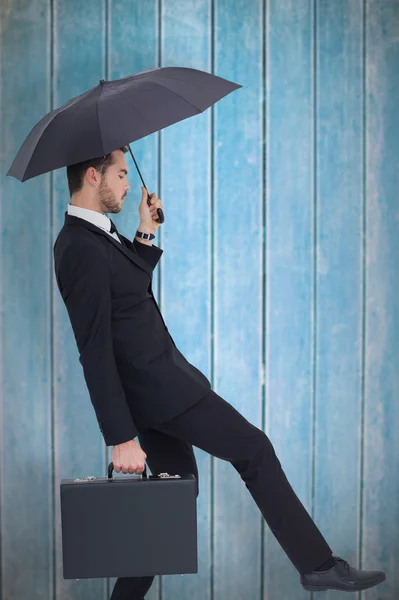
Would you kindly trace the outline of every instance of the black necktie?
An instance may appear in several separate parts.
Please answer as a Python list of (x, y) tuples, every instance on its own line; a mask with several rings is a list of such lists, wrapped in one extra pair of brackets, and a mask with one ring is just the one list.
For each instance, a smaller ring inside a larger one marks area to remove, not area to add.
[(127, 247), (127, 245), (122, 238), (117, 230), (117, 229), (112, 220), (110, 218), (111, 225), (110, 232), (111, 234), (115, 232), (117, 233), (119, 239), (122, 244), (123, 245)]

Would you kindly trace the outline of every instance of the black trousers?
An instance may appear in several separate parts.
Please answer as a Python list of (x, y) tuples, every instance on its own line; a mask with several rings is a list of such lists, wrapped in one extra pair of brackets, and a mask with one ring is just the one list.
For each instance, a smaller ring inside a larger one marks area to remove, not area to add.
[[(265, 433), (252, 424), (230, 404), (211, 389), (208, 394), (195, 405), (173, 419), (154, 428), (140, 432), (138, 436), (140, 444), (147, 455), (147, 461), (152, 473), (166, 472), (173, 473), (185, 472), (194, 474), (198, 481), (198, 473), (193, 445), (218, 458), (230, 462), (238, 472), (261, 512), (272, 532), (299, 573), (309, 573), (332, 556), (333, 552), (287, 480), (270, 440)], [(117, 578), (110, 600), (142, 600), (153, 582), (154, 577)]]

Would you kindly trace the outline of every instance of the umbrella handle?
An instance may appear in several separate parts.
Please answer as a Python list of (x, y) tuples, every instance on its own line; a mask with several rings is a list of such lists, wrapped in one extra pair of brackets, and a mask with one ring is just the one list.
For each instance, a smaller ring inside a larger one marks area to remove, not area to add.
[[(155, 220), (159, 223), (163, 223), (164, 221), (164, 214), (162, 209), (161, 208), (157, 208), (157, 213), (159, 218)], [(151, 204), (151, 201), (150, 196), (147, 189), (147, 203), (150, 207)]]

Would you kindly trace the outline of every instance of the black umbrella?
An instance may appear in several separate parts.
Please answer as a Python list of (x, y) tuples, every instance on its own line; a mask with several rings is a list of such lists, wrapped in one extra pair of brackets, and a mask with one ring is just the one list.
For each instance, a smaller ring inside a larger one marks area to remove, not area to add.
[[(45, 115), (33, 128), (19, 150), (7, 174), (16, 178), (22, 182), (47, 172), (93, 158), (103, 156), (122, 146), (128, 146), (143, 185), (147, 189), (130, 147), (129, 143), (204, 111), (223, 97), (242, 86), (204, 71), (181, 67), (164, 67), (146, 70), (128, 77), (111, 81), (100, 80), (99, 84), (82, 94), (71, 99), (67, 103)], [(164, 218), (162, 209), (158, 208), (158, 222), (163, 223)]]

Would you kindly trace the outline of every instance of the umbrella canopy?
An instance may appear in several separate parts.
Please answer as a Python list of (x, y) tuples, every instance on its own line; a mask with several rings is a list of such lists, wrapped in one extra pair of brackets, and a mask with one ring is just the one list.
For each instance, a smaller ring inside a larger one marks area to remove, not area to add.
[(86, 160), (105, 155), (122, 146), (204, 111), (223, 97), (242, 86), (204, 71), (181, 67), (161, 67), (147, 70), (125, 78), (109, 81), (100, 80), (99, 84), (82, 94), (71, 99), (67, 103), (45, 115), (33, 128), (19, 150), (7, 174), (23, 182), (41, 174)]

